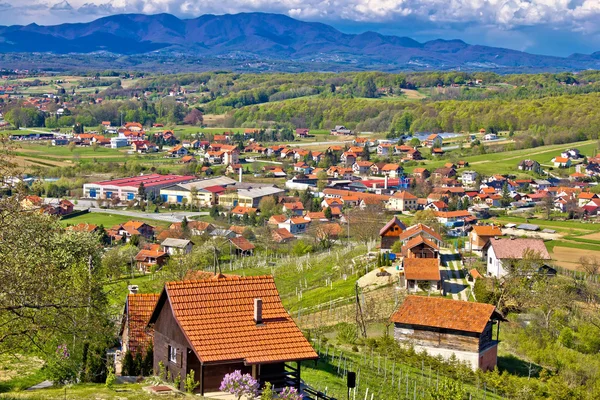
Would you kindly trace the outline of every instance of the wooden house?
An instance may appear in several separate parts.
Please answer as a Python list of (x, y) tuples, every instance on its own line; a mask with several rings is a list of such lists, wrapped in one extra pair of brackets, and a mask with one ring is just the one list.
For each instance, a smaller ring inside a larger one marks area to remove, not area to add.
[[(413, 346), (416, 352), (425, 351), (433, 357), (440, 356), (448, 360), (453, 355), (459, 360), (467, 363), (474, 369), (493, 370), (497, 363), (497, 357), (499, 322), (504, 320), (502, 316), (493, 305), (432, 297), (414, 296), (408, 296), (402, 304), (390, 319), (394, 324), (394, 337), (399, 343)], [(494, 340), (493, 329), (494, 325), (498, 326)]]
[[(208, 279), (166, 283), (148, 323), (154, 328), (154, 368), (157, 372), (161, 362), (172, 376), (184, 377), (193, 371), (194, 379), (199, 385), (196, 390), (200, 395), (218, 391), (224, 376), (236, 370), (251, 374), (263, 386), (267, 380), (277, 387), (290, 384), (299, 389), (301, 380), (301, 362), (319, 358), (314, 350), (283, 306), (272, 276), (254, 276), (250, 277), (226, 276), (218, 274)], [(183, 378), (179, 389), (183, 389)]]
[(403, 222), (394, 216), (380, 231), (379, 235), (381, 236), (381, 245), (380, 247), (382, 251), (391, 249), (394, 243), (399, 240), (401, 233), (405, 231), (406, 227)]

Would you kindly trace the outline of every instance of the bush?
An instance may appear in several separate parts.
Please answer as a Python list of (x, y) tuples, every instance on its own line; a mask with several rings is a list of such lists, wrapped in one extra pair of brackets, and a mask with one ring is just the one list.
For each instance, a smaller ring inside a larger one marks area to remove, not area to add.
[(356, 343), (358, 337), (358, 333), (356, 325), (347, 323), (339, 323), (337, 330), (337, 338), (340, 343), (352, 344)]
[(116, 381), (116, 377), (111, 368), (108, 372), (105, 383), (105, 386), (110, 389), (112, 389), (115, 382)]
[(489, 279), (476, 279), (473, 292), (476, 298), (477, 302), (484, 303), (492, 304), (496, 304), (498, 299), (498, 294), (491, 290), (488, 286)]

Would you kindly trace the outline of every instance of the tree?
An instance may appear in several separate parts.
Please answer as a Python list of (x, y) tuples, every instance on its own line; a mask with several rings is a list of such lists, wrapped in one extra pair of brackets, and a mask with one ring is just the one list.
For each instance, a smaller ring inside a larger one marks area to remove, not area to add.
[(375, 240), (379, 237), (379, 231), (386, 221), (382, 206), (378, 205), (367, 205), (362, 209), (358, 208), (346, 213), (346, 217), (350, 225), (350, 234), (353, 238), (366, 245)]
[(81, 232), (65, 231), (56, 218), (22, 209), (20, 203), (20, 195), (0, 199), (0, 256), (3, 261), (0, 266), (0, 280), (2, 284), (2, 293), (10, 295), (0, 296), (0, 352), (30, 351), (33, 347), (38, 349), (44, 358), (50, 359), (54, 355), (59, 344), (69, 343), (70, 359), (81, 360), (84, 355), (85, 345), (93, 340), (100, 340), (110, 334), (111, 326), (103, 284), (106, 276), (100, 262), (100, 247), (97, 235)]
[(195, 125), (202, 125), (203, 123), (203, 114), (199, 109), (195, 108), (193, 108), (184, 118), (183, 120), (184, 124)]
[(501, 195), (502, 197), (500, 202), (501, 202), (502, 207), (506, 207), (509, 206), (512, 200), (510, 196), (510, 191), (509, 191), (507, 182), (504, 182), (502, 189)]
[(138, 188), (138, 198), (141, 202), (142, 201), (146, 199), (146, 191), (145, 186), (143, 182), (140, 182), (140, 184)]
[(331, 220), (333, 216), (332, 213), (332, 211), (330, 207), (326, 207), (324, 211), (324, 215), (326, 219)]
[(136, 371), (134, 358), (132, 353), (128, 350), (125, 354), (123, 359), (122, 370), (122, 374), (126, 376), (137, 376), (137, 371)]

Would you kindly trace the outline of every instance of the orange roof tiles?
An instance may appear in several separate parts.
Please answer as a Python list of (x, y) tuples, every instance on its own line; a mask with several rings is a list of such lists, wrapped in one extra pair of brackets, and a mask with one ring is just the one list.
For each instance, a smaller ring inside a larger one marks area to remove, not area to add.
[(408, 296), (403, 303), (390, 319), (394, 323), (463, 331), (477, 333), (482, 333), (496, 309), (493, 305), (471, 302), (430, 297), (414, 296)]
[(402, 245), (402, 249), (411, 249), (418, 245), (423, 244), (427, 245), (427, 246), (436, 250), (439, 250), (439, 246), (435, 243), (427, 239), (420, 235), (417, 236), (411, 239), (403, 246)]
[(439, 267), (439, 262), (437, 258), (404, 258), (403, 263), (405, 278), (409, 280), (422, 280), (437, 281), (441, 280), (441, 275)]
[(277, 228), (279, 229), (275, 229), (272, 233), (273, 240), (274, 240), (279, 243), (289, 240), (295, 239), (295, 236), (288, 231), (287, 229), (283, 228)]
[[(299, 360), (313, 360), (319, 357), (283, 306), (272, 276), (258, 276), (246, 277), (218, 275), (210, 279), (178, 282), (167, 282), (156, 309), (150, 321), (154, 323), (165, 301), (169, 301), (175, 318), (188, 339), (199, 360), (204, 363), (235, 361), (242, 360), (247, 364), (270, 363)], [(257, 324), (253, 319), (254, 301), (257, 297), (263, 301), (263, 324)]]
[(84, 223), (79, 223), (79, 224), (67, 227), (68, 231), (69, 230), (80, 232), (94, 232), (98, 227), (97, 225)]
[(127, 296), (125, 310), (125, 321), (128, 325), (128, 348), (135, 355), (138, 351), (145, 352), (148, 346), (152, 341), (152, 335), (146, 331), (146, 327), (159, 297), (159, 294), (141, 294), (130, 294)]
[(231, 238), (230, 241), (235, 247), (244, 252), (254, 250), (255, 246), (245, 238), (241, 236), (239, 237)]
[(442, 238), (435, 230), (431, 228), (426, 225), (420, 223), (415, 225), (408, 227), (405, 231), (400, 234), (399, 239), (403, 241), (406, 239), (411, 237), (422, 232), (424, 232), (441, 242)]
[(480, 225), (477, 225), (473, 227), (473, 231), (479, 236), (502, 236), (502, 232), (500, 228), (494, 225), (488, 225), (484, 226)]

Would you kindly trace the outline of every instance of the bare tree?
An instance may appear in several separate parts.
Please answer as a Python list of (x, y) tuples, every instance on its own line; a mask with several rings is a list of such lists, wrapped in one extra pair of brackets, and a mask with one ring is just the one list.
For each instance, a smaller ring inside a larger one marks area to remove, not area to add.
[(384, 226), (387, 221), (387, 218), (383, 212), (383, 208), (381, 205), (370, 204), (361, 209), (359, 207), (345, 213), (347, 221), (348, 221), (350, 234), (352, 238), (366, 245), (370, 242), (378, 238), (380, 229)]

